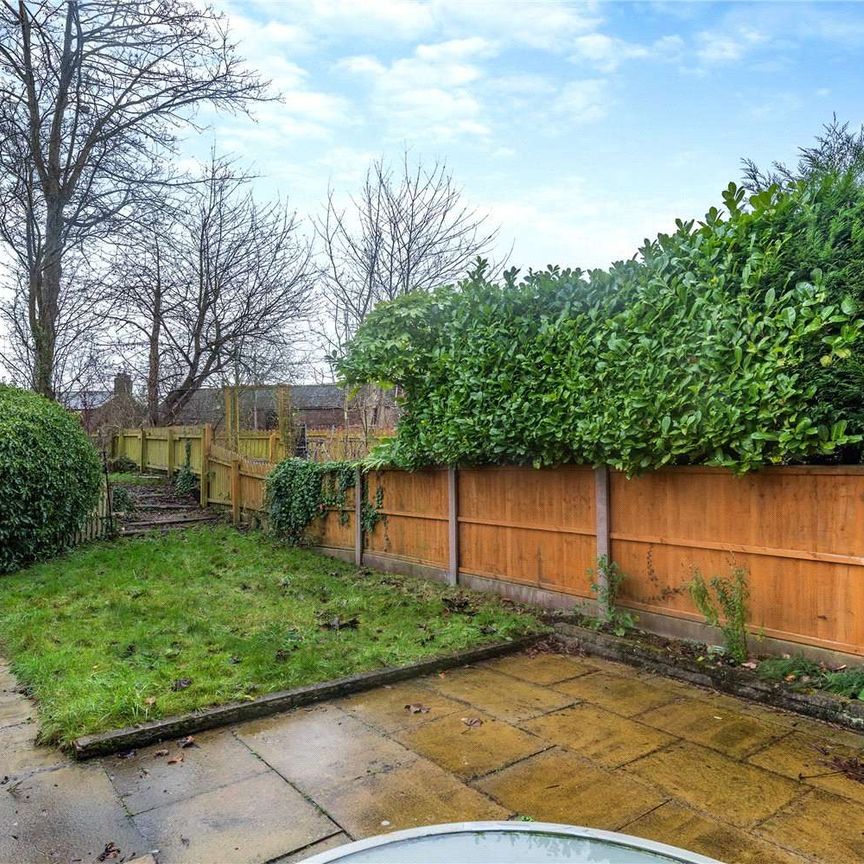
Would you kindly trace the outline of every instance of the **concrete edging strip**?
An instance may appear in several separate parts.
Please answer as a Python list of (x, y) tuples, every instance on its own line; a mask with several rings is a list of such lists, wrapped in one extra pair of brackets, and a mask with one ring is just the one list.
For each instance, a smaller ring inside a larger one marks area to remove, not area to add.
[(641, 645), (629, 640), (598, 632), (570, 623), (559, 622), (554, 625), (557, 635), (566, 641), (574, 644), (586, 654), (624, 663), (667, 677), (710, 688), (738, 697), (845, 727), (864, 734), (864, 703), (820, 693), (798, 693), (776, 683), (764, 681), (748, 670), (729, 666), (717, 667), (680, 657), (670, 660), (666, 658), (662, 649)]
[(72, 751), (75, 758), (81, 760), (121, 752), (217, 727), (259, 718), (327, 699), (343, 696), (460, 666), (482, 661), (527, 648), (549, 635), (542, 633), (508, 641), (448, 654), (400, 667), (379, 669), (325, 682), (267, 694), (247, 702), (220, 705), (107, 732), (81, 736), (72, 742)]

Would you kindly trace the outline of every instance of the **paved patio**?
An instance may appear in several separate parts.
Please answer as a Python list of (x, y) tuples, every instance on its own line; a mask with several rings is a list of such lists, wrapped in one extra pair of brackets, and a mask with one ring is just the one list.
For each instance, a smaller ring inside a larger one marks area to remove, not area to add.
[(88, 764), (70, 763), (58, 751), (32, 746), (36, 729), (32, 704), (13, 692), (14, 680), (0, 668), (0, 863), (96, 861), (110, 843), (108, 861), (124, 861), (151, 853), (160, 864), (188, 862), (291, 862), (352, 839), (427, 823), (522, 817), (611, 829), (683, 846), (727, 862), (858, 864), (864, 859), (864, 785), (830, 772), (822, 751), (862, 755), (862, 736), (595, 659), (543, 654), (516, 656), (197, 736), (195, 746), (182, 749), (175, 742)]

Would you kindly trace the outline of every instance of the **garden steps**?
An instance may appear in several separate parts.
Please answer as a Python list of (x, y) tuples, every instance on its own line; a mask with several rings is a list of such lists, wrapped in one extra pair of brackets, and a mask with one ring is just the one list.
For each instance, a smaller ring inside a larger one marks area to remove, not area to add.
[(221, 521), (221, 514), (201, 508), (193, 498), (178, 495), (171, 485), (163, 481), (150, 485), (125, 486), (136, 508), (121, 517), (120, 534), (124, 536), (142, 535), (156, 531), (163, 533)]

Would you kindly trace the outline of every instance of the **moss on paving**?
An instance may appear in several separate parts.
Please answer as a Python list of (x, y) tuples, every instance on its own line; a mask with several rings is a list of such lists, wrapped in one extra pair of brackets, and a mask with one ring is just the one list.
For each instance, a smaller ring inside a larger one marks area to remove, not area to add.
[(0, 579), (0, 646), (18, 679), (38, 701), (44, 741), (67, 744), (78, 736), (391, 665), (401, 665), (443, 653), (542, 631), (538, 619), (489, 595), (475, 594), (417, 579), (375, 573), (279, 543), (265, 535), (222, 527), (95, 544)]

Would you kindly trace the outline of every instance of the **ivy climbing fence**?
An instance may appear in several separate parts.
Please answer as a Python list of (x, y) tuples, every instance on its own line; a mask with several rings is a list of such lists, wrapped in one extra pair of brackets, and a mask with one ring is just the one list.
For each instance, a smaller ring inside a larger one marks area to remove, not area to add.
[[(667, 468), (631, 479), (616, 471), (578, 466), (547, 468), (494, 466), (477, 468), (371, 472), (336, 506), (329, 506), (307, 531), (308, 541), (323, 552), (382, 569), (428, 576), (552, 607), (568, 607), (593, 597), (591, 572), (602, 555), (616, 562), (626, 575), (618, 602), (639, 613), (642, 628), (670, 635), (702, 637), (701, 618), (685, 587), (697, 570), (709, 578), (742, 567), (748, 574), (751, 631), (766, 640), (766, 649), (797, 650), (796, 646), (812, 646), (852, 655), (864, 655), (864, 466), (803, 466), (768, 468), (738, 477), (722, 469), (698, 467)], [(202, 503), (229, 506), (234, 520), (265, 513), (266, 476), (275, 464), (243, 456), (215, 444), (207, 427), (177, 427), (172, 430), (126, 430), (115, 438), (115, 455), (126, 455), (146, 470), (173, 471), (180, 467), (188, 445), (191, 469), (201, 477)], [(363, 507), (375, 506), (378, 517), (370, 530), (364, 530)]]

